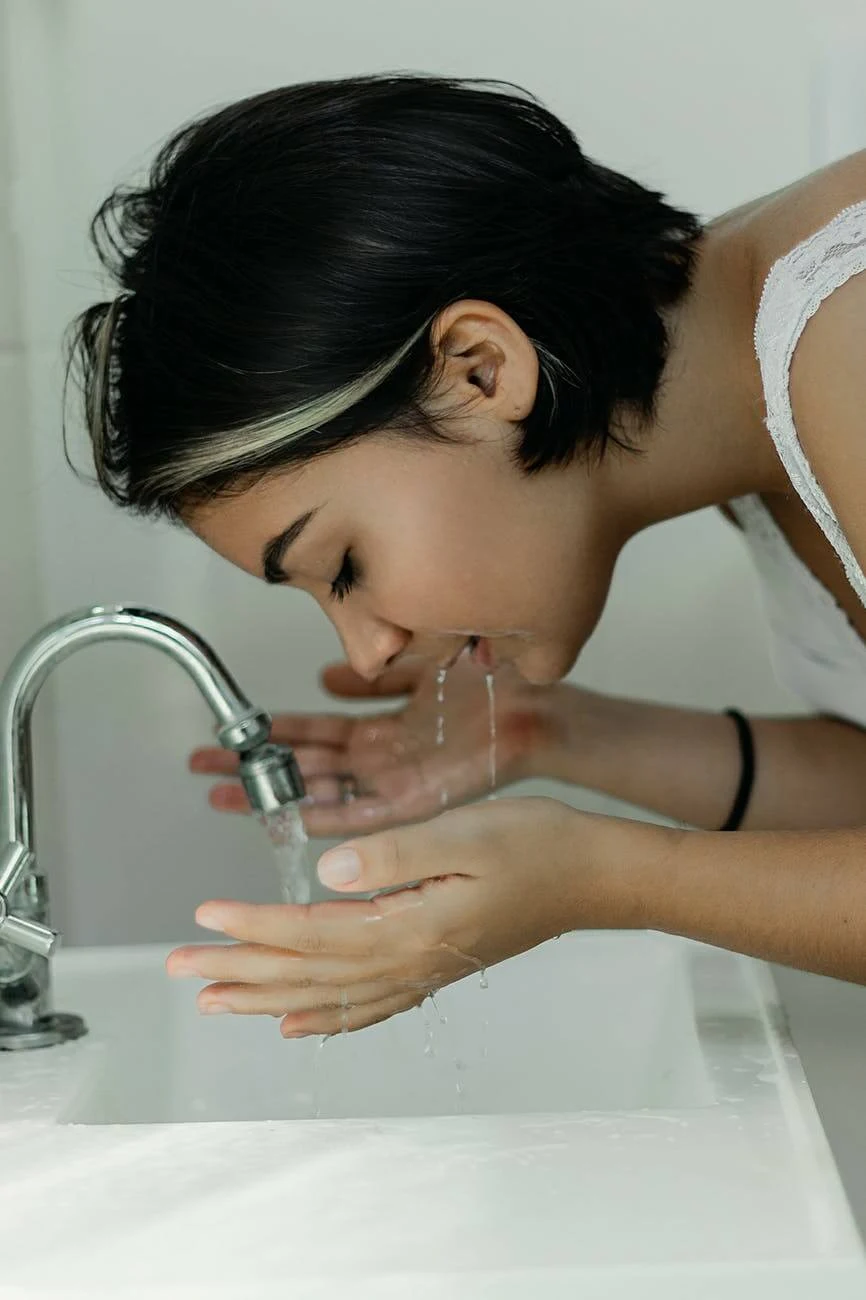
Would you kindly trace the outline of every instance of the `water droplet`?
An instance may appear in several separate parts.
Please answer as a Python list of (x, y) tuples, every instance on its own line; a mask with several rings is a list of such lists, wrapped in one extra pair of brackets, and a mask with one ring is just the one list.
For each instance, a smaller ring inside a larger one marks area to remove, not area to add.
[(445, 1025), (448, 1023), (447, 1019), (440, 1010), (433, 993), (429, 993), (429, 999), (436, 1013), (441, 1025)]
[(484, 990), (488, 989), (489, 985), (485, 968), (482, 968), (480, 972), (480, 988)]
[(465, 1086), (463, 1080), (463, 1074), (468, 1068), (466, 1062), (458, 1058), (455, 1058), (456, 1080), (455, 1087), (458, 1100), (458, 1109), (462, 1110), (465, 1097)]
[(467, 962), (483, 975), (485, 969), (482, 962), (477, 958), (442, 940), (438, 946)]
[(340, 994), (341, 1018), (341, 1037), (346, 1038), (348, 1034), (348, 993), (347, 989), (341, 987)]
[(436, 741), (437, 746), (444, 744), (444, 689), (447, 676), (447, 669), (441, 667), (437, 673), (437, 701), (438, 707)]
[(427, 1014), (424, 1002), (422, 1002), (420, 1007), (424, 1024), (425, 1034), (424, 1055), (428, 1057), (435, 1056), (433, 1024)]

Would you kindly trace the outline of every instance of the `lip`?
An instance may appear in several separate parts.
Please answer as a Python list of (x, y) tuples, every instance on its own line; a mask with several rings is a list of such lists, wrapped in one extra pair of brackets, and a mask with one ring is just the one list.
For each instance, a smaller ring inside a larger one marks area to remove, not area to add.
[(473, 639), (470, 635), (466, 640), (450, 658), (444, 662), (441, 662), (437, 665), (440, 671), (446, 671), (452, 668), (470, 645)]
[(437, 665), (440, 671), (446, 671), (452, 668), (468, 649), (470, 660), (490, 672), (495, 670), (497, 663), (491, 640), (486, 637), (470, 636), (449, 659)]
[(477, 639), (471, 651), (471, 656), (474, 662), (485, 668), (488, 672), (492, 672), (496, 666), (496, 661), (491, 642), (488, 638), (482, 637)]

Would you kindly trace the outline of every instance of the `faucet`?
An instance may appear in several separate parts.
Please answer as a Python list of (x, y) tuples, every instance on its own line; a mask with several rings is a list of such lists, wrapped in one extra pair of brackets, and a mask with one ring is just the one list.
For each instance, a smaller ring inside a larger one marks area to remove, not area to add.
[(240, 755), (240, 776), (253, 810), (265, 816), (301, 799), (306, 791), (292, 749), (270, 743), (271, 715), (248, 702), (211, 648), (193, 631), (168, 616), (146, 609), (122, 606), (100, 606), (71, 613), (45, 626), (18, 653), (0, 685), (0, 1049), (13, 1050), (48, 1046), (85, 1035), (87, 1027), (79, 1015), (54, 1011), (49, 959), (61, 936), (50, 925), (46, 876), (38, 868), (34, 840), (30, 715), (38, 692), (54, 666), (88, 644), (112, 640), (132, 641), (163, 651), (188, 673), (216, 716), (218, 742)]

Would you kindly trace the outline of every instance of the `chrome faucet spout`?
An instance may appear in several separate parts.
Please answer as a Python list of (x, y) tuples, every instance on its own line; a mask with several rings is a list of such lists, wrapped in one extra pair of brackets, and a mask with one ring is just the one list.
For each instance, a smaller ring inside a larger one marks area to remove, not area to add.
[(249, 703), (210, 646), (187, 626), (159, 612), (127, 606), (100, 606), (74, 612), (47, 625), (22, 648), (0, 684), (0, 1048), (44, 1046), (87, 1031), (78, 1017), (51, 1013), (49, 958), (60, 936), (49, 924), (45, 877), (38, 872), (34, 840), (30, 720), (34, 703), (44, 681), (60, 661), (89, 644), (116, 639), (150, 646), (168, 655), (189, 675), (215, 715), (219, 743), (240, 755), (240, 774), (253, 809), (267, 814), (304, 796), (303, 782), (291, 749), (270, 744), (271, 715)]

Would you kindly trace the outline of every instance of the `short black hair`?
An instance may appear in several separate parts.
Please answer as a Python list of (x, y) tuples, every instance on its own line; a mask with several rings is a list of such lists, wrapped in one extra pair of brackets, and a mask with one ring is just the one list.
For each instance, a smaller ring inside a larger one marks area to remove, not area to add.
[(145, 185), (119, 187), (102, 203), (91, 225), (91, 239), (121, 292), (84, 310), (69, 329), (68, 362), (82, 386), (98, 481), (113, 500), (140, 512), (178, 517), (183, 508), (273, 470), (308, 460), (379, 429), (447, 439), (447, 426), (424, 410), (438, 373), (429, 327), (444, 307), (467, 296), (488, 301), (508, 313), (533, 342), (541, 365), (535, 405), (521, 426), (516, 458), (528, 474), (618, 441), (615, 416), (621, 406), (650, 423), (670, 342), (662, 313), (690, 287), (702, 226), (697, 216), (668, 204), (663, 195), (586, 157), (569, 128), (529, 93), (509, 82), (399, 72), (296, 84), (247, 98), (182, 127), (160, 148)]

